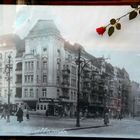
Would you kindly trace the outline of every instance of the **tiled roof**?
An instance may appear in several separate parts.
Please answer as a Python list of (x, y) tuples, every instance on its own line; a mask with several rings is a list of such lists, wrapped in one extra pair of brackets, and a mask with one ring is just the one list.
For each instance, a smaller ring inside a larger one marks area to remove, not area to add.
[(34, 27), (33, 27), (27, 36), (28, 37), (32, 37), (36, 36), (40, 35), (38, 36), (42, 35), (46, 35), (50, 33), (51, 33), (55, 34), (60, 35), (60, 32), (57, 28), (53, 21), (54, 20), (38, 20)]

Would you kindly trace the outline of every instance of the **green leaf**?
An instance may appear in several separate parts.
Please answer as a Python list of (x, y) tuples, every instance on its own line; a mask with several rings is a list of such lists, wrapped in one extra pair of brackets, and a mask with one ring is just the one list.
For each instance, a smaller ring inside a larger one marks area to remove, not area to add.
[(121, 29), (121, 24), (119, 23), (116, 24), (116, 29), (119, 30)]
[(110, 20), (110, 24), (113, 25), (117, 22), (116, 21), (114, 18)]
[(108, 35), (111, 36), (114, 32), (114, 27), (112, 25), (108, 30)]
[(136, 4), (131, 5), (132, 8), (138, 8), (138, 5)]
[(129, 20), (131, 20), (135, 18), (136, 18), (137, 14), (138, 13), (134, 10), (130, 12), (129, 16)]

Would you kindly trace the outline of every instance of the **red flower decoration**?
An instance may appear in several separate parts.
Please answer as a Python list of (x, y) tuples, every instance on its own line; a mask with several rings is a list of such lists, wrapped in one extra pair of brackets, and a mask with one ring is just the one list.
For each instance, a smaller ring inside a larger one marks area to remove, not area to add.
[(96, 28), (96, 31), (99, 35), (103, 35), (106, 30), (106, 28), (104, 27), (98, 27), (100, 28)]

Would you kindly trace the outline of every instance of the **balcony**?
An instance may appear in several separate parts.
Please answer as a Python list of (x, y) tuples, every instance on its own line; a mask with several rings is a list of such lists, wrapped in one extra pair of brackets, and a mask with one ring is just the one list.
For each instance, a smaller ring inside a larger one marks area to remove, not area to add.
[(62, 84), (62, 88), (69, 88), (70, 84), (68, 81), (63, 81), (65, 82), (62, 82), (61, 86)]
[(22, 74), (22, 68), (16, 68), (15, 70), (16, 74)]
[(84, 73), (90, 72), (91, 70), (92, 69), (88, 67), (84, 67), (84, 70), (83, 68)]
[(90, 92), (91, 88), (89, 87), (83, 87), (83, 92), (88, 93)]
[(69, 96), (67, 95), (63, 95), (58, 97), (61, 99), (69, 99)]
[(68, 69), (63, 69), (62, 72), (63, 77), (69, 76), (70, 74), (70, 70)]
[(83, 77), (83, 82), (91, 82), (91, 79), (88, 77)]
[(22, 67), (18, 67), (14, 70), (17, 71), (22, 71)]
[(17, 87), (21, 87), (22, 85), (22, 81), (17, 81), (15, 82), (16, 86)]

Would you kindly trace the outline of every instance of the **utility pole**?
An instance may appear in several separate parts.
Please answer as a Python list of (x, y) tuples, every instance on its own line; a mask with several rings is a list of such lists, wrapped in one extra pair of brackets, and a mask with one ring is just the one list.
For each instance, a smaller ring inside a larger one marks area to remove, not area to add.
[(78, 88), (77, 91), (77, 106), (76, 111), (77, 109), (76, 114), (76, 118), (77, 116), (76, 121), (76, 127), (80, 127), (80, 109), (79, 105), (80, 93), (80, 69), (81, 59), (80, 61), (81, 57), (81, 50), (79, 47), (78, 58), (78, 59), (76, 63), (77, 63), (78, 67), (78, 75), (77, 88)]

